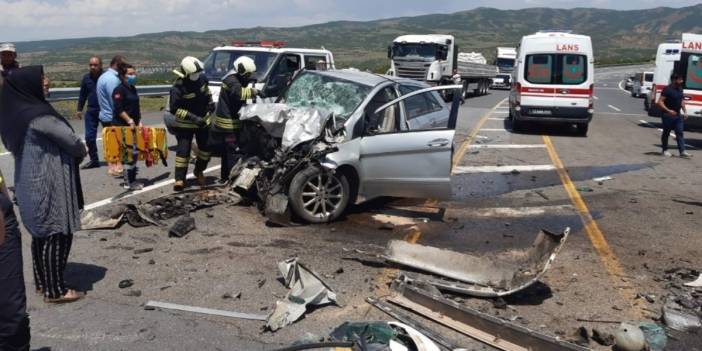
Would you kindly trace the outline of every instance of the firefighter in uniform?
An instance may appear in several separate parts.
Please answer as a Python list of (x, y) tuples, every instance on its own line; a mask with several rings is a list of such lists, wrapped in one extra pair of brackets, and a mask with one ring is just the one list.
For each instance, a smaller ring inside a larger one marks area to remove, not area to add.
[(213, 132), (212, 135), (219, 139), (217, 142), (220, 148), (222, 158), (221, 175), (221, 181), (224, 182), (228, 181), (230, 171), (239, 159), (239, 154), (237, 140), (239, 135), (239, 131), (241, 127), (238, 114), (242, 106), (246, 105), (248, 100), (252, 100), (261, 93), (254, 88), (248, 87), (252, 74), (256, 72), (256, 67), (254, 62), (250, 57), (242, 56), (235, 60), (233, 65), (233, 69), (224, 77), (215, 115), (214, 120), (211, 126)]
[(205, 186), (205, 178), (203, 173), (210, 159), (210, 154), (207, 140), (208, 136), (209, 114), (214, 111), (214, 106), (206, 77), (202, 74), (204, 67), (203, 63), (196, 58), (188, 56), (183, 59), (179, 68), (173, 72), (178, 76), (170, 92), (170, 112), (175, 116), (175, 120), (171, 126), (178, 142), (175, 163), (175, 178), (174, 191), (180, 191), (184, 189), (193, 136), (195, 137), (198, 147), (194, 172), (198, 185)]

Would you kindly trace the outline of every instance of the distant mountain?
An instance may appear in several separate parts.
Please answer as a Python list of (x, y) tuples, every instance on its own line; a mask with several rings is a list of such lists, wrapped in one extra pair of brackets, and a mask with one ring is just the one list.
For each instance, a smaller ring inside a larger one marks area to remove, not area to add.
[(382, 71), (387, 67), (386, 48), (396, 36), (404, 34), (446, 33), (455, 35), (462, 51), (479, 51), (491, 59), (495, 46), (515, 46), (522, 36), (543, 29), (567, 29), (592, 36), (597, 60), (601, 62), (641, 62), (653, 59), (657, 45), (664, 40), (678, 38), (682, 32), (702, 32), (702, 22), (698, 19), (702, 11), (702, 3), (694, 6), (676, 9), (663, 7), (645, 10), (623, 11), (583, 8), (567, 9), (536, 8), (520, 10), (501, 10), (490, 8), (481, 8), (449, 14), (438, 14), (360, 22), (343, 21), (289, 28), (273, 28), (263, 27), (196, 32), (166, 32), (125, 37), (54, 40), (17, 43), (22, 64), (44, 63), (51, 73), (65, 79), (75, 79), (85, 68), (88, 56), (95, 54), (108, 58), (119, 52), (140, 67), (174, 66), (185, 54), (203, 57), (215, 46), (226, 44), (233, 40), (286, 40), (291, 47), (324, 47), (334, 52), (338, 67), (352, 66), (363, 69)]

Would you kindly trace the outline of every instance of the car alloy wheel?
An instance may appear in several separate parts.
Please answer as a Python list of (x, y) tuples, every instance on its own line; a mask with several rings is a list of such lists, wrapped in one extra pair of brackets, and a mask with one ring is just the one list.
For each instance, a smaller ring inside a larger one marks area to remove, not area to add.
[(348, 204), (350, 191), (348, 182), (343, 174), (330, 172), (326, 172), (319, 168), (313, 166), (304, 170), (296, 175), (291, 183), (289, 194), (290, 194), (292, 208), (297, 215), (307, 222), (316, 223), (323, 223), (332, 221), (342, 214)]

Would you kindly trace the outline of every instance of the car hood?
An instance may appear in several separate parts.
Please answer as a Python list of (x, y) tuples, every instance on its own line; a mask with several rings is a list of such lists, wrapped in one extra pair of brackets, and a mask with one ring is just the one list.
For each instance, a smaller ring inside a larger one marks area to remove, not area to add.
[(240, 111), (240, 120), (250, 120), (258, 123), (265, 129), (267, 133), (276, 138), (281, 138), (281, 145), (283, 149), (288, 150), (302, 143), (312, 140), (321, 136), (332, 114), (329, 112), (313, 108), (304, 108), (292, 107), (286, 104), (276, 103), (258, 103), (244, 106)]

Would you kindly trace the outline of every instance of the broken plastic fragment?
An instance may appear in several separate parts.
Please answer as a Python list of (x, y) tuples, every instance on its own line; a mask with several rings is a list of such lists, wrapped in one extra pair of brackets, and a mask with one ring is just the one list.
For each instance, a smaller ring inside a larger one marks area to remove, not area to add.
[(336, 293), (315, 273), (302, 264), (298, 262), (297, 258), (292, 258), (278, 263), (279, 269), (284, 278), (285, 286), (291, 289), (283, 300), (277, 301), (274, 311), (268, 316), (267, 326), (271, 331), (275, 331), (293, 323), (303, 316), (306, 311), (307, 305), (323, 305), (332, 303), (336, 304)]
[[(556, 234), (543, 230), (538, 234), (531, 246), (525, 249), (516, 250), (500, 255), (488, 255), (480, 256), (432, 247), (408, 243), (404, 241), (394, 240), (389, 243), (384, 256), (386, 260), (451, 279), (456, 281), (437, 279), (422, 279), (442, 290), (446, 290), (475, 296), (490, 297), (506, 296), (526, 288), (538, 281), (549, 268), (568, 238), (570, 228), (566, 228), (561, 234)], [(416, 279), (405, 274), (404, 281), (411, 281)]]
[(702, 274), (700, 274), (698, 278), (694, 281), (693, 282), (685, 283), (684, 285), (688, 287), (702, 287)]

